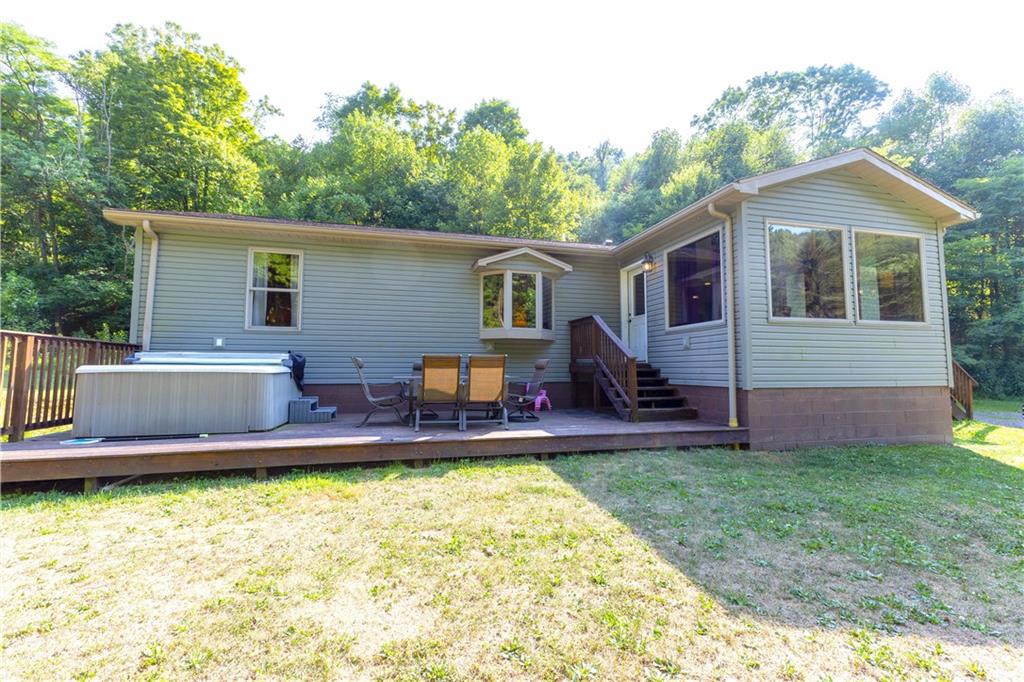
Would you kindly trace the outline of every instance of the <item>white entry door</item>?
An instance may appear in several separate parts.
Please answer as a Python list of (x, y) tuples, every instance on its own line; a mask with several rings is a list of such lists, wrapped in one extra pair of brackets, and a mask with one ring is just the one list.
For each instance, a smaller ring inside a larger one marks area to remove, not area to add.
[(640, 361), (647, 361), (647, 331), (646, 308), (646, 274), (641, 267), (627, 272), (627, 317), (627, 342), (630, 348)]

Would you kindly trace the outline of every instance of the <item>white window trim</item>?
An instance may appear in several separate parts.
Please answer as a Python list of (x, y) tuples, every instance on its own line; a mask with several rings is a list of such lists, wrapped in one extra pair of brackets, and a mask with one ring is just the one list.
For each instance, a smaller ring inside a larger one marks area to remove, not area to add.
[[(514, 339), (512, 338), (554, 340), (555, 334), (556, 304), (554, 286), (555, 278), (548, 273), (538, 270), (528, 270), (498, 268), (479, 271), (479, 300), (478, 321), (481, 339)], [(515, 274), (534, 276), (535, 296), (535, 327), (516, 327), (512, 325), (512, 279)], [(485, 276), (503, 274), (503, 327), (483, 327), (484, 297), (483, 283)], [(552, 329), (544, 329), (543, 293), (542, 289), (544, 276), (548, 278), (552, 288)]]
[[(856, 320), (858, 325), (892, 328), (922, 328), (930, 326), (929, 302), (927, 280), (927, 270), (925, 258), (925, 235), (907, 231), (852, 227), (852, 247), (855, 283), (854, 287)], [(864, 233), (917, 239), (920, 269), (922, 302), (924, 319), (915, 321), (897, 320), (873, 320), (861, 318), (859, 294), (859, 270), (857, 262), (856, 237), (857, 233)]]
[[(850, 290), (851, 283), (850, 262), (850, 231), (848, 226), (790, 220), (778, 218), (764, 218), (765, 258), (768, 305), (767, 310), (769, 323), (778, 324), (792, 324), (810, 326), (852, 326), (855, 321), (853, 310), (853, 294)], [(770, 243), (770, 232), (768, 227), (772, 224), (787, 226), (836, 230), (841, 233), (841, 241), (843, 272), (843, 282), (845, 317), (841, 318), (826, 318), (775, 316), (773, 312)]]
[[(301, 332), (302, 310), (303, 305), (302, 298), (304, 255), (303, 250), (273, 247), (257, 247), (249, 246), (248, 251), (245, 288), (245, 308), (244, 329), (248, 331)], [(251, 324), (252, 304), (252, 291), (285, 291), (297, 293), (297, 303), (295, 313), (295, 325), (287, 327), (279, 326), (255, 325)], [(297, 281), (299, 287), (292, 289), (284, 289), (269, 287), (256, 287), (252, 285), (253, 277), (254, 253), (278, 253), (298, 256)]]
[[(664, 332), (695, 331), (726, 325), (725, 294), (726, 278), (724, 254), (724, 231), (722, 225), (715, 225), (695, 233), (682, 240), (665, 247), (661, 255), (663, 304), (664, 308)], [(720, 309), (723, 315), (720, 319), (670, 326), (668, 256), (670, 252), (689, 245), (716, 233), (719, 235), (720, 296)]]

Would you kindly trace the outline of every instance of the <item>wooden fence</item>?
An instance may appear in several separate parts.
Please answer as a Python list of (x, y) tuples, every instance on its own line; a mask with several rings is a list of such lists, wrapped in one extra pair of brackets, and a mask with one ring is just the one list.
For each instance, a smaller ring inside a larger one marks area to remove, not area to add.
[(68, 424), (72, 422), (75, 391), (75, 369), (84, 364), (121, 364), (126, 356), (139, 349), (137, 345), (31, 333), (0, 330), (0, 395), (3, 399), (2, 410), (2, 432), (12, 442), (22, 440), (26, 431)]

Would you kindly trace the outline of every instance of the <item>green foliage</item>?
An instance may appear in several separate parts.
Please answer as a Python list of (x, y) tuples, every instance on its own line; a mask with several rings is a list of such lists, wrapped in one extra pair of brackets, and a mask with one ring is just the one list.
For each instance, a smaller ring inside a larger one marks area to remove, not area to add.
[(730, 122), (745, 121), (760, 129), (779, 127), (793, 132), (813, 155), (821, 157), (850, 145), (862, 114), (880, 106), (889, 94), (888, 86), (869, 72), (850, 64), (837, 67), (828, 66), (810, 67), (800, 72), (793, 71), (762, 74), (751, 79), (742, 87), (728, 87), (703, 116), (695, 116), (691, 124), (705, 132)]
[(461, 123), (462, 131), (471, 131), (478, 126), (501, 137), (507, 143), (511, 144), (517, 141), (522, 141), (526, 139), (528, 134), (521, 121), (519, 111), (505, 100), (493, 99), (481, 102), (465, 114)]
[[(173, 24), (152, 31), (129, 25), (116, 26), (105, 49), (64, 60), (53, 53), (52, 46), (11, 24), (0, 25), (0, 60), (3, 82), (2, 139), (4, 188), (2, 257), (5, 264), (3, 318), (20, 328), (93, 335), (113, 328), (115, 334), (127, 329), (133, 247), (130, 236), (104, 222), (99, 212), (104, 206), (203, 211), (244, 211), (261, 202), (260, 172), (251, 156), (259, 140), (253, 119), (268, 110), (265, 104), (250, 110), (248, 95), (239, 80), (240, 67), (216, 46), (208, 46)], [(60, 85), (66, 85), (73, 97), (63, 95)]]

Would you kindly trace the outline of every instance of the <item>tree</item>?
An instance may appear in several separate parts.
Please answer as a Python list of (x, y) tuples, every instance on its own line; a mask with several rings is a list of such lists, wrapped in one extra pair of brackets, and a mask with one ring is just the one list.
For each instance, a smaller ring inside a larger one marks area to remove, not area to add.
[(869, 143), (885, 149), (887, 156), (906, 159), (909, 166), (917, 172), (922, 172), (934, 161), (934, 157), (946, 143), (950, 131), (953, 114), (969, 100), (969, 90), (947, 73), (936, 73), (929, 77), (923, 89), (917, 92), (908, 89), (903, 91), (888, 111), (881, 116), (874, 130), (866, 137)]
[(522, 124), (518, 109), (514, 107), (506, 100), (493, 99), (480, 102), (463, 116), (460, 127), (462, 131), (467, 132), (479, 127), (497, 135), (509, 144), (526, 139), (528, 133)]
[[(98, 216), (99, 188), (76, 125), (77, 113), (72, 102), (58, 94), (58, 81), (68, 75), (70, 64), (54, 54), (49, 44), (8, 23), (0, 27), (0, 63), (2, 67), (2, 112), (0, 137), (4, 198), (0, 211), (3, 227), (4, 288), (18, 293), (18, 301), (7, 294), (3, 297), (3, 318), (28, 329), (74, 332), (114, 309), (127, 297), (110, 302), (109, 280), (123, 281), (123, 270), (118, 272), (120, 243), (108, 237)], [(75, 301), (55, 294), (65, 282), (76, 282), (80, 296), (87, 297), (103, 290), (106, 304), (89, 311), (85, 319), (72, 311)], [(128, 319), (122, 309), (120, 319)]]
[(248, 94), (240, 80), (240, 67), (216, 45), (202, 45), (198, 36), (169, 23), (162, 29), (151, 30), (131, 25), (117, 25), (110, 35), (112, 40), (106, 49), (77, 56), (72, 82), (82, 98), (92, 127), (92, 138), (104, 143), (112, 191), (136, 208), (156, 208), (192, 211), (241, 211), (260, 203), (258, 169), (250, 156), (258, 140), (255, 126), (247, 115)]
[(496, 133), (477, 126), (461, 134), (453, 157), (450, 178), (451, 194), (455, 210), (454, 221), (443, 226), (445, 230), (541, 239), (572, 240), (577, 238), (581, 215), (586, 207), (586, 186), (580, 184), (575, 174), (564, 168), (553, 151), (544, 149), (541, 144), (515, 140), (510, 143)]
[(766, 73), (748, 80), (744, 87), (730, 87), (712, 104), (704, 115), (694, 117), (691, 124), (703, 133), (726, 123), (745, 120), (760, 129), (779, 127), (792, 131), (812, 156), (825, 156), (850, 145), (862, 115), (880, 106), (889, 94), (888, 86), (869, 72), (850, 64), (837, 67), (828, 66), (810, 67), (800, 72), (793, 71)]
[(954, 229), (947, 240), (947, 273), (950, 289), (950, 328), (956, 354), (982, 384), (989, 395), (1024, 396), (1024, 155), (1017, 154), (1004, 159), (984, 177), (962, 179), (956, 182), (956, 191), (982, 211), (982, 218), (974, 223)]

